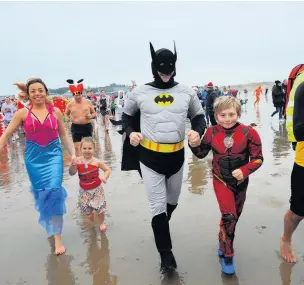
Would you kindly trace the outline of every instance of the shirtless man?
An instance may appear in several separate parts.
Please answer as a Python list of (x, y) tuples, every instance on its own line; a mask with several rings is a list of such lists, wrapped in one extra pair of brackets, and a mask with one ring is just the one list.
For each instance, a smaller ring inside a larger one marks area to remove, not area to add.
[[(73, 98), (66, 108), (65, 115), (67, 122), (72, 122), (71, 129), (72, 137), (76, 153), (76, 156), (80, 156), (80, 143), (83, 137), (91, 137), (93, 130), (91, 122), (92, 119), (95, 118), (96, 114), (94, 107), (90, 101), (82, 96), (82, 92), (83, 88), (77, 88), (83, 84), (79, 84), (76, 88), (80, 89), (76, 92), (75, 89), (70, 87), (73, 91)], [(76, 87), (73, 84), (72, 87)], [(71, 115), (71, 120), (69, 119)]]

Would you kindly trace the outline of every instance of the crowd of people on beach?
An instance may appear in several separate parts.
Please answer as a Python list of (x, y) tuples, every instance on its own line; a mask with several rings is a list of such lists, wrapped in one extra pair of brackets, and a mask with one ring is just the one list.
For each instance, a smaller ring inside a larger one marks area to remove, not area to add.
[[(242, 108), (247, 106), (249, 90), (240, 91), (229, 87), (217, 88), (211, 81), (200, 90), (198, 86), (189, 86), (175, 82), (177, 54), (175, 46), (173, 51), (166, 49), (155, 50), (150, 42), (153, 80), (138, 87), (134, 81), (127, 92), (119, 91), (118, 97), (108, 96), (103, 89), (97, 97), (92, 90), (85, 91), (83, 80), (67, 80), (68, 86), (73, 98), (68, 100), (59, 96), (50, 100), (46, 83), (41, 78), (31, 78), (24, 82), (14, 83), (19, 89), (18, 100), (7, 98), (1, 105), (0, 118), (4, 126), (0, 134), (0, 152), (7, 144), (19, 128), (25, 136), (26, 147), (24, 157), (36, 208), (39, 213), (39, 224), (45, 228), (48, 236), (54, 236), (55, 254), (60, 255), (66, 251), (62, 241), (63, 217), (66, 212), (65, 205), (67, 194), (62, 184), (63, 176), (63, 162), (62, 143), (71, 156), (70, 175), (79, 174), (79, 202), (81, 210), (92, 221), (97, 214), (100, 220), (99, 228), (102, 233), (107, 230), (105, 219), (106, 205), (104, 187), (111, 175), (111, 170), (107, 164), (95, 156), (94, 128), (100, 116), (105, 132), (109, 132), (109, 122), (121, 126), (120, 132), (123, 136), (122, 171), (136, 170), (142, 178), (152, 216), (151, 225), (156, 245), (161, 261), (160, 268), (163, 278), (170, 279), (177, 275), (177, 262), (173, 253), (170, 229), (170, 220), (178, 206), (182, 183), (185, 151), (185, 141), (187, 137), (188, 146), (196, 157), (203, 159), (212, 151), (213, 157), (212, 167), (213, 179), (213, 186), (221, 214), (218, 239), (218, 252), (221, 262), (221, 270), (228, 275), (235, 274), (234, 259), (234, 243), (236, 226), (243, 210), (250, 176), (263, 165), (262, 141), (254, 125), (245, 125), (240, 122)], [(304, 215), (304, 192), (301, 185), (301, 176), (304, 172), (304, 65), (297, 65), (291, 72), (287, 80), (276, 80), (272, 90), (272, 97), (275, 110), (271, 115), (279, 114), (280, 123), (285, 120), (290, 141), (295, 151), (295, 160), (291, 176), (291, 190), (290, 207), (285, 216), (280, 248), (282, 258), (288, 262), (296, 262), (296, 256), (292, 248), (292, 236)], [(258, 86), (253, 92), (255, 108), (260, 104), (260, 97), (264, 94), (262, 86)], [(190, 120), (191, 128), (186, 130), (186, 120)], [(67, 127), (70, 128), (72, 140), (67, 136)], [(269, 93), (266, 87), (265, 96)]]

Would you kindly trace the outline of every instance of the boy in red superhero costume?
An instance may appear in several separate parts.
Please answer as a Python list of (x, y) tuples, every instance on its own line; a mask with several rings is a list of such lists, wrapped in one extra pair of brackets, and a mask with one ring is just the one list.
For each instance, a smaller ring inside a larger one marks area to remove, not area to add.
[(195, 148), (191, 148), (192, 152), (199, 158), (205, 158), (211, 149), (213, 153), (213, 183), (214, 189), (222, 216), (220, 221), (219, 244), (219, 248), (218, 252), (221, 259), (222, 271), (227, 274), (235, 274), (233, 259), (234, 253), (233, 244), (236, 225), (241, 214), (246, 197), (246, 192), (249, 180), (248, 176), (258, 169), (262, 165), (263, 161), (262, 147), (260, 137), (256, 131), (250, 126), (246, 126), (238, 122), (241, 111), (241, 105), (234, 97), (228, 96), (223, 96), (216, 100), (214, 106), (215, 117), (219, 125), (209, 127), (202, 139), (200, 146)]

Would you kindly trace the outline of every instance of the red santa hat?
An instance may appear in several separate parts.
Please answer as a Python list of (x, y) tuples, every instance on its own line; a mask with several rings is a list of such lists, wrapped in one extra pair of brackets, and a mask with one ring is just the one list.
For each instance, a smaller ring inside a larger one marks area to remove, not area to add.
[(210, 82), (207, 84), (207, 88), (213, 88), (213, 84), (214, 83)]

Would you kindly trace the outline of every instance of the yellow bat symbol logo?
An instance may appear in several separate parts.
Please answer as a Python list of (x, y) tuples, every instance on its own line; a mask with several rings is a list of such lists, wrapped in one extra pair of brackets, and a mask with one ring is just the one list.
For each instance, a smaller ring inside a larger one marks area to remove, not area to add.
[(158, 95), (154, 98), (154, 102), (159, 105), (162, 106), (167, 106), (171, 105), (174, 101), (174, 97), (169, 94), (160, 94)]

